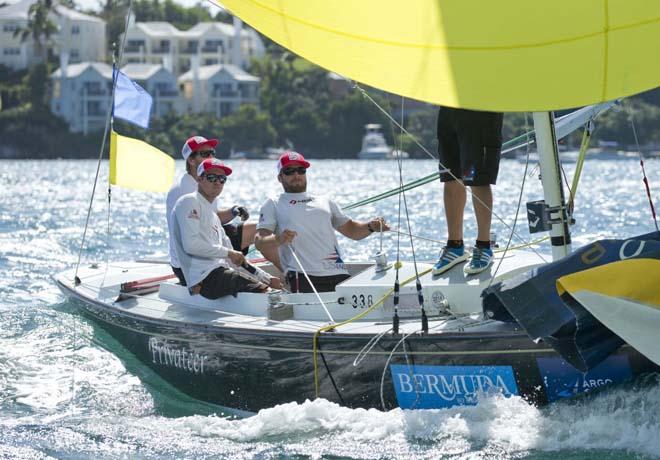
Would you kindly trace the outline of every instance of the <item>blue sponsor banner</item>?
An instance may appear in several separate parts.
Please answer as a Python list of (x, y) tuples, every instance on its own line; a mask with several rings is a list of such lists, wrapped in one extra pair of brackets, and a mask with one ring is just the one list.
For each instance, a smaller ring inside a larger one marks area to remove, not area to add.
[(477, 405), (479, 394), (489, 394), (498, 393), (507, 396), (518, 395), (518, 390), (512, 368), (508, 366), (425, 366), (391, 365), (390, 368), (399, 407), (406, 409), (419, 409), (446, 408), (458, 405)]
[(632, 376), (627, 356), (623, 355), (612, 355), (586, 374), (579, 371), (559, 357), (552, 357), (536, 358), (549, 402), (568, 397), (614, 383), (621, 383)]

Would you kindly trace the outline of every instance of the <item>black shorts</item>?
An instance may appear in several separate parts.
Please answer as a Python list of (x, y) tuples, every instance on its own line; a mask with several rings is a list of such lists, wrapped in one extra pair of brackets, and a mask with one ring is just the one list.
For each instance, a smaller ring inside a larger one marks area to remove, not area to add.
[[(441, 107), (439, 111), (437, 124), (438, 150), (440, 161), (455, 177), (462, 180), (466, 185), (475, 186), (495, 184), (498, 174), (502, 140), (502, 133), (503, 113), (479, 111)], [(440, 177), (442, 182), (456, 180), (448, 172), (441, 172)], [(440, 166), (441, 171), (445, 168)]]
[(234, 270), (223, 267), (218, 267), (211, 272), (200, 284), (201, 286), (200, 295), (209, 299), (216, 299), (228, 295), (236, 296), (238, 292), (263, 292), (260, 285), (242, 277)]
[(233, 249), (242, 252), (245, 256), (249, 251), (249, 244), (247, 248), (242, 248), (243, 222), (240, 222), (236, 224), (230, 223), (223, 225), (223, 229), (224, 229), (232, 244)]
[[(336, 285), (350, 277), (348, 274), (341, 274), (340, 275), (322, 276), (309, 276), (309, 277), (317, 291), (318, 292), (330, 292), (335, 290)], [(313, 290), (304, 274), (290, 271), (286, 273), (286, 278), (292, 293), (312, 293)]]

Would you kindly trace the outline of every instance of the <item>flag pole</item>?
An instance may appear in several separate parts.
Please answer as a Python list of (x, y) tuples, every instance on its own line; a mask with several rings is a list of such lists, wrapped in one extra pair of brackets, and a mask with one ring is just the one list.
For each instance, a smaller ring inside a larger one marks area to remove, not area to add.
[[(103, 138), (99, 151), (96, 171), (88, 208), (82, 237), (74, 273), (74, 286), (78, 286), (82, 283), (78, 276), (78, 272), (88, 229), (94, 197), (98, 181), (103, 152), (110, 128), (114, 110), (114, 96), (116, 84), (116, 78), (113, 74), (113, 80), (111, 89), (110, 102), (107, 112)], [(119, 62), (121, 62), (126, 41), (128, 26), (132, 10), (132, 0), (129, 0), (129, 4), (125, 21), (124, 35), (119, 50)], [(113, 70), (115, 65), (114, 56), (113, 51)]]

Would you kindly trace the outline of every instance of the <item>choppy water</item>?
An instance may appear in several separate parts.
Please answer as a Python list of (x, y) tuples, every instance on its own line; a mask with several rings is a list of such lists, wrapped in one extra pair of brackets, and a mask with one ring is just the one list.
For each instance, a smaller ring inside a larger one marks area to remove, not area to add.
[[(213, 406), (187, 399), (133, 359), (116, 341), (79, 315), (52, 283), (51, 275), (75, 265), (95, 167), (94, 161), (1, 161), (0, 170), (0, 458), (490, 458), (581, 459), (660, 458), (660, 376), (647, 376), (622, 386), (537, 410), (518, 398), (492, 398), (475, 407), (420, 411), (350, 410), (324, 400), (267, 408), (251, 419), (231, 419), (218, 414)], [(609, 158), (587, 161), (577, 197), (575, 236), (577, 245), (598, 237), (622, 237), (654, 230), (636, 159)], [(130, 259), (167, 251), (163, 195), (113, 189), (109, 222), (105, 186), (100, 187), (94, 206), (88, 245), (83, 254), (83, 262)], [(315, 161), (309, 172), (310, 190), (330, 192), (340, 204), (348, 204), (395, 186), (398, 178), (395, 162)], [(246, 204), (255, 216), (266, 195), (279, 192), (272, 162), (237, 161), (223, 196), (226, 202)], [(407, 193), (412, 233), (435, 240), (445, 238), (441, 188), (437, 183)], [(503, 160), (495, 193), (495, 211), (508, 225), (513, 221), (525, 164), (517, 160)], [(359, 220), (380, 213), (396, 224), (398, 199), (392, 198), (348, 213)], [(350, 259), (368, 259), (380, 246), (377, 236), (359, 243), (340, 240)], [(409, 160), (403, 164), (406, 179), (414, 179), (435, 171), (435, 162)], [(660, 160), (648, 160), (647, 169), (656, 202), (660, 202)], [(414, 248), (419, 259), (435, 259), (441, 244), (419, 239)], [(542, 198), (537, 172), (529, 171), (523, 201)], [(475, 238), (474, 217), (468, 204), (465, 229), (468, 242)], [(507, 239), (508, 231), (502, 222), (493, 223), (500, 242)], [(389, 235), (382, 243), (393, 259), (395, 239)], [(402, 240), (403, 257), (411, 258), (410, 247)], [(519, 233), (529, 239), (525, 222), (520, 221)], [(571, 179), (574, 165), (567, 164), (566, 172)], [(102, 165), (102, 175), (105, 182), (108, 164)]]

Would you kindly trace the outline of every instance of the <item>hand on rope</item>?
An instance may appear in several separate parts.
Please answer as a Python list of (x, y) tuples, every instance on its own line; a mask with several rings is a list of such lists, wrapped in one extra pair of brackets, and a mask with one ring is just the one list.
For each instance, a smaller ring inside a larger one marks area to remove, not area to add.
[(275, 240), (278, 246), (285, 245), (290, 245), (293, 241), (296, 236), (297, 236), (297, 232), (287, 229), (286, 229), (280, 234), (275, 236)]
[(390, 229), (389, 225), (388, 225), (383, 217), (378, 217), (373, 219), (367, 223), (367, 228), (370, 233), (379, 232), (381, 233), (385, 231), (389, 231)]

